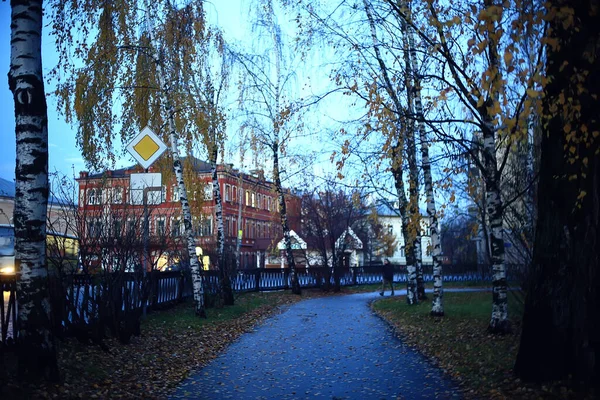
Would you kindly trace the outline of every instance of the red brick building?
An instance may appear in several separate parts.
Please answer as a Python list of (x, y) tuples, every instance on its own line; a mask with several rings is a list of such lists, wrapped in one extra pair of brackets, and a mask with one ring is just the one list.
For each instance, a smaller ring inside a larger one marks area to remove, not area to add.
[[(276, 245), (282, 236), (277, 198), (273, 183), (266, 180), (261, 170), (249, 174), (241, 172), (229, 164), (217, 167), (223, 207), (223, 216), (226, 250), (231, 254), (235, 248), (238, 231), (242, 231), (241, 258), (241, 268), (265, 267), (266, 253), (276, 251)], [(138, 193), (134, 193), (130, 188), (130, 174), (144, 172), (138, 165), (97, 174), (79, 173), (79, 210), (82, 217), (82, 247), (87, 239), (99, 236), (102, 231), (121, 237), (135, 226), (141, 226), (144, 207)], [(161, 257), (161, 260), (152, 260), (158, 268), (177, 262), (183, 246), (182, 238), (183, 230), (181, 208), (174, 180), (165, 181), (163, 176), (161, 190), (148, 195), (149, 224), (148, 229), (152, 257)], [(184, 173), (192, 215), (192, 221), (198, 253), (202, 251), (205, 267), (209, 264), (206, 255), (214, 254), (217, 233), (210, 164), (189, 157), (185, 163)], [(290, 229), (299, 231), (301, 199), (286, 190), (286, 202)], [(156, 250), (159, 240), (166, 249), (160, 256)], [(150, 167), (149, 172), (159, 172)], [(241, 219), (238, 217), (241, 205)]]

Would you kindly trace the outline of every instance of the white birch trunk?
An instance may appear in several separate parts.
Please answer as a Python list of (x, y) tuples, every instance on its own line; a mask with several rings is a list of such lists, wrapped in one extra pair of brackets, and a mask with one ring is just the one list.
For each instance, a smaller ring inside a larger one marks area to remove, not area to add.
[[(151, 55), (156, 66), (157, 75), (160, 86), (163, 99), (163, 106), (165, 110), (168, 124), (171, 155), (173, 159), (173, 167), (177, 183), (184, 222), (185, 234), (188, 253), (192, 277), (193, 291), (193, 295), (195, 303), (195, 312), (197, 316), (206, 317), (204, 301), (204, 294), (202, 277), (200, 273), (200, 264), (195, 249), (195, 239), (193, 234), (191, 213), (184, 181), (183, 176), (183, 170), (178, 151), (179, 145), (175, 127), (174, 116), (175, 111), (172, 103), (170, 99), (171, 95), (171, 89), (167, 79), (165, 77), (161, 61), (155, 51), (151, 51)], [(154, 39), (153, 30), (149, 13), (149, 8), (148, 1), (145, 0), (144, 5), (146, 9), (146, 15), (148, 26), (148, 33), (151, 45), (154, 45)]]
[[(489, 110), (493, 108), (493, 102), (500, 102), (498, 93), (501, 82), (497, 40), (489, 31), (487, 35), (488, 40), (489, 68), (494, 83), (491, 87), (491, 92), (483, 106), (479, 110), (484, 122), (483, 133), (484, 151), (484, 163), (485, 173), (487, 214), (489, 219), (493, 280), (492, 285), (493, 299), (491, 320), (487, 330), (493, 333), (506, 333), (510, 331), (510, 322), (508, 318), (508, 307), (505, 259), (505, 249), (503, 235), (503, 208), (500, 187), (500, 175), (498, 168), (496, 154), (495, 126), (494, 119)], [(483, 4), (487, 7), (495, 6), (495, 0), (485, 0)]]
[(41, 47), (42, 23), (42, 1), (13, 1), (11, 3), (11, 49), (8, 79), (9, 87), (13, 95), (15, 111), (16, 159), (15, 175), (16, 179), (15, 203), (13, 216), (15, 235), (15, 264), (17, 276), (18, 329), (19, 375), (37, 378), (41, 375), (52, 381), (58, 381), (59, 375), (54, 338), (51, 323), (51, 311), (48, 289), (48, 273), (46, 261), (46, 219), (49, 188), (48, 177), (48, 140), (47, 109), (43, 77)]
[(413, 105), (414, 97), (414, 93), (413, 74), (411, 61), (410, 48), (408, 40), (408, 26), (404, 20), (402, 24), (403, 32), (403, 49), (406, 72), (405, 83), (407, 90), (407, 114), (408, 112), (406, 135), (406, 145), (407, 159), (409, 167), (409, 206), (410, 220), (413, 225), (414, 233), (410, 238), (405, 236), (405, 240), (411, 240), (414, 247), (414, 251), (416, 276), (417, 296), (420, 301), (426, 299), (423, 275), (421, 240), (421, 218), (419, 208), (419, 178), (416, 153), (416, 145), (414, 111)]
[(234, 298), (229, 277), (229, 272), (225, 263), (224, 253), (225, 243), (223, 216), (223, 209), (222, 198), (218, 179), (217, 166), (218, 151), (216, 139), (216, 134), (214, 134), (212, 148), (210, 152), (210, 161), (212, 173), (212, 179), (213, 195), (215, 203), (215, 210), (217, 226), (217, 264), (220, 274), (220, 286), (222, 299), (225, 305), (234, 305)]
[(422, 165), (428, 220), (428, 225), (430, 230), (432, 251), (433, 269), (433, 296), (431, 314), (433, 316), (444, 316), (443, 299), (442, 266), (440, 258), (441, 254), (441, 246), (435, 199), (434, 195), (430, 161), (424, 119), (424, 115), (421, 96), (420, 78), (418, 72), (417, 57), (412, 28), (407, 26), (406, 35), (407, 33), (409, 44), (409, 53), (411, 71), (414, 77), (414, 99), (418, 133), (421, 144), (421, 151)]
[(293, 256), (293, 252), (290, 233), (287, 216), (287, 212), (283, 190), (280, 177), (278, 154), (278, 143), (275, 143), (273, 152), (274, 160), (274, 182), (278, 197), (280, 218), (286, 249), (286, 256), (289, 269), (292, 292), (295, 294), (301, 294), (301, 290), (296, 270), (295, 261)]
[(506, 270), (504, 261), (505, 257), (505, 249), (503, 237), (503, 232), (502, 203), (499, 185), (499, 174), (497, 171), (496, 150), (494, 132), (490, 128), (484, 131), (484, 144), (485, 166), (487, 170), (486, 177), (486, 192), (487, 214), (489, 219), (490, 233), (490, 239), (492, 258), (492, 270), (493, 276), (492, 289), (493, 293), (492, 312), (491, 318), (488, 330), (494, 333), (504, 333), (510, 331), (510, 323), (508, 319), (508, 304), (507, 293)]
[[(277, 27), (273, 21), (271, 21), (272, 36), (275, 55), (275, 62), (274, 109), (276, 114), (272, 116), (273, 120), (273, 140), (271, 144), (273, 155), (273, 162), (275, 186), (278, 196), (280, 216), (286, 250), (286, 255), (290, 272), (290, 278), (293, 294), (301, 294), (301, 290), (297, 274), (292, 250), (292, 246), (287, 216), (287, 212), (283, 190), (281, 183), (279, 162), (280, 140), (280, 126), (282, 122), (279, 120), (280, 106), (280, 91), (281, 69), (281, 57)], [(273, 15), (272, 5), (270, 1), (268, 4), (270, 16)]]

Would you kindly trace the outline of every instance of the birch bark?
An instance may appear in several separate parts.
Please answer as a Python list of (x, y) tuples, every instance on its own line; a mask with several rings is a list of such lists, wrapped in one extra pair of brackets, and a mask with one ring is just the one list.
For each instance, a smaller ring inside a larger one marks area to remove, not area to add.
[(409, 54), (414, 85), (414, 94), (415, 114), (417, 122), (417, 128), (421, 144), (420, 148), (421, 152), (422, 166), (427, 209), (428, 223), (431, 239), (433, 266), (433, 295), (431, 315), (436, 316), (444, 316), (443, 299), (443, 288), (441, 256), (441, 246), (436, 206), (433, 188), (433, 184), (427, 137), (421, 94), (421, 85), (417, 61), (416, 49), (413, 32), (411, 27), (407, 26), (406, 32), (409, 43)]
[(18, 335), (17, 339), (19, 356), (18, 362), (19, 376), (36, 378), (42, 375), (53, 382), (59, 380), (55, 341), (51, 325), (51, 309), (48, 292), (48, 273), (46, 261), (46, 217), (49, 188), (48, 177), (48, 133), (47, 108), (43, 78), (41, 47), (42, 23), (42, 1), (23, 1), (11, 0), (11, 50), (8, 83), (13, 96), (15, 111), (16, 165), (15, 169), (16, 187), (14, 212), (15, 250), (15, 264), (17, 275), (17, 292), (18, 314), (17, 325)]
[[(195, 241), (192, 226), (192, 221), (190, 208), (183, 176), (183, 170), (178, 151), (179, 145), (175, 125), (174, 117), (175, 111), (171, 99), (172, 93), (170, 85), (165, 76), (160, 58), (154, 50), (150, 54), (156, 66), (157, 75), (161, 90), (161, 94), (163, 98), (163, 105), (168, 125), (170, 144), (170, 150), (173, 161), (173, 167), (177, 183), (182, 210), (187, 248), (192, 276), (193, 291), (193, 295), (195, 303), (195, 314), (201, 317), (206, 317), (202, 277), (200, 273), (200, 264), (195, 249)], [(147, 31), (149, 36), (151, 45), (154, 46), (154, 38), (149, 11), (148, 1), (144, 0), (144, 5), (146, 9), (146, 15), (148, 27)]]
[(406, 134), (406, 146), (407, 158), (409, 169), (409, 205), (410, 220), (412, 224), (409, 230), (411, 237), (405, 237), (406, 241), (410, 240), (414, 249), (417, 296), (419, 300), (426, 300), (423, 274), (421, 236), (421, 218), (419, 208), (419, 178), (416, 151), (416, 139), (415, 134), (416, 128), (416, 123), (414, 119), (414, 109), (413, 104), (415, 95), (414, 91), (415, 87), (411, 59), (411, 50), (408, 39), (409, 33), (409, 28), (405, 21), (401, 20), (403, 32), (403, 49), (406, 72), (405, 75), (405, 84), (407, 92), (407, 110), (408, 116)]
[[(501, 81), (497, 39), (493, 32), (486, 32), (489, 43), (488, 48), (490, 69), (489, 68), (492, 81), (491, 92), (479, 111), (483, 118), (483, 145), (487, 211), (490, 228), (490, 239), (492, 258), (492, 271), (493, 277), (492, 288), (493, 294), (491, 319), (488, 328), (491, 333), (505, 333), (510, 331), (510, 323), (508, 319), (508, 307), (505, 259), (505, 250), (503, 230), (503, 207), (500, 188), (500, 172), (498, 168), (496, 154), (496, 126), (493, 115), (489, 111), (493, 109), (494, 103), (499, 103), (499, 93)], [(485, 0), (484, 4), (488, 8), (496, 4), (494, 0)]]

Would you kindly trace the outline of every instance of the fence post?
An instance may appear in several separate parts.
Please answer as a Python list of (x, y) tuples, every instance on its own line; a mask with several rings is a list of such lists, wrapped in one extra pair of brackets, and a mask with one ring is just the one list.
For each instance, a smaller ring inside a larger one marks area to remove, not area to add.
[(284, 283), (284, 289), (289, 289), (288, 279), (289, 275), (289, 267), (285, 269), (284, 270), (284, 277), (283, 275)]
[(353, 285), (357, 285), (357, 269), (361, 267), (351, 267), (352, 275), (352, 283)]
[(261, 270), (258, 267), (255, 271), (255, 290), (256, 292), (260, 291)]
[(178, 302), (182, 302), (184, 298), (184, 294), (183, 294), (185, 287), (185, 275), (184, 273), (180, 273), (178, 284), (179, 288), (178, 292), (178, 296), (177, 300)]
[(158, 291), (159, 286), (158, 283), (158, 272), (156, 271), (152, 271), (151, 274), (152, 299), (152, 308), (155, 309), (157, 308), (159, 296)]

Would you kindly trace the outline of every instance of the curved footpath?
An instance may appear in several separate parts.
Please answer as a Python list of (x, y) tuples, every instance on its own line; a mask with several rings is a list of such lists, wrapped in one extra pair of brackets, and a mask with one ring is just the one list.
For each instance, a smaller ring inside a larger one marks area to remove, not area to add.
[(177, 390), (171, 398), (200, 399), (390, 399), (460, 399), (458, 387), (439, 370), (431, 365), (419, 354), (409, 348), (394, 336), (387, 323), (376, 316), (369, 308), (369, 302), (380, 297), (376, 292), (351, 295), (324, 297), (299, 302), (286, 309), (280, 314), (265, 321), (252, 332), (244, 335), (217, 358), (204, 368), (193, 373)]

